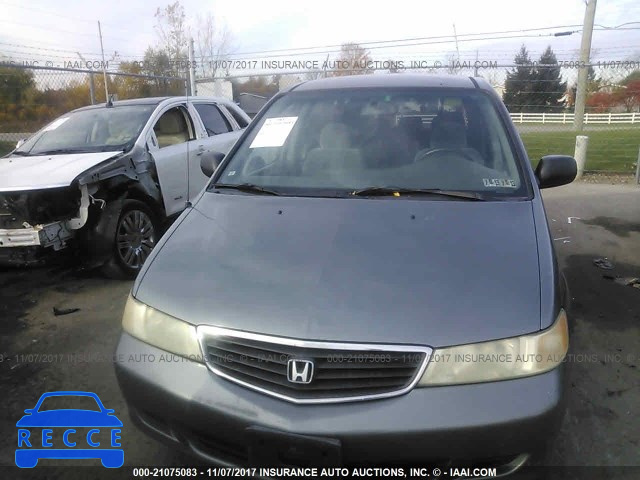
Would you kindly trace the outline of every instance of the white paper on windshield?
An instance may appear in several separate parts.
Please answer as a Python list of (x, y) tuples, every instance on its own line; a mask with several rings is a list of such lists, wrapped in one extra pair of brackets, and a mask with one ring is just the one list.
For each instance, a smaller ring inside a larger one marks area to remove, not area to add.
[(281, 147), (284, 143), (296, 122), (299, 117), (278, 117), (274, 118), (270, 118), (266, 120), (250, 146), (250, 148), (271, 147)]
[(51, 131), (56, 129), (61, 125), (66, 122), (69, 118), (70, 117), (63, 117), (56, 120), (46, 127), (43, 131)]

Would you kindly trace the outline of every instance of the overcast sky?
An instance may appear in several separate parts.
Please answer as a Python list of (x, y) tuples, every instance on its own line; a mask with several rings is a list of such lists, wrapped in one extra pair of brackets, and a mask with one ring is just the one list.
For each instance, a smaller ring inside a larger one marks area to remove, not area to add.
[[(525, 43), (536, 57), (550, 44), (560, 59), (575, 59), (580, 45), (580, 32), (560, 38), (529, 31), (531, 37), (468, 42), (464, 34), (583, 24), (584, 0), (538, 0), (531, 2), (492, 0), (477, 1), (439, 0), (377, 2), (324, 0), (317, 2), (290, 0), (271, 1), (181, 0), (189, 19), (211, 12), (232, 31), (234, 53), (238, 59), (246, 57), (245, 52), (333, 45), (349, 41), (366, 42), (452, 35), (454, 22), (459, 37), (461, 59), (475, 59), (477, 50), (479, 58), (509, 63), (520, 44)], [(100, 2), (89, 0), (67, 0), (63, 3), (50, 0), (0, 0), (0, 54), (19, 60), (47, 59), (55, 64), (77, 60), (76, 50), (88, 58), (97, 58), (100, 48), (97, 32), (97, 19), (102, 22), (105, 50), (108, 58), (116, 50), (122, 60), (141, 59), (147, 46), (157, 43), (154, 12), (170, 2), (155, 0), (128, 2)], [(628, 26), (639, 30), (594, 31), (594, 58), (619, 60), (634, 57), (640, 60), (640, 23)], [(640, 0), (599, 0), (595, 24), (612, 27), (628, 22), (640, 22)], [(427, 59), (445, 58), (456, 51), (455, 43), (446, 43), (396, 48), (376, 48), (370, 50), (373, 59)], [(308, 53), (290, 59), (326, 58), (325, 48), (322, 53), (314, 56)], [(553, 31), (576, 30), (580, 27), (565, 27)]]

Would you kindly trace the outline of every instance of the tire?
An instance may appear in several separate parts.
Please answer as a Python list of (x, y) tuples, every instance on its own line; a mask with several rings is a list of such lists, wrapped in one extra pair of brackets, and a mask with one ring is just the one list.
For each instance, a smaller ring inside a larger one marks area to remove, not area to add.
[(119, 215), (114, 234), (111, 257), (103, 267), (104, 274), (110, 278), (123, 279), (131, 279), (135, 278), (157, 242), (159, 238), (159, 229), (157, 217), (149, 207), (138, 200), (128, 199), (124, 203)]

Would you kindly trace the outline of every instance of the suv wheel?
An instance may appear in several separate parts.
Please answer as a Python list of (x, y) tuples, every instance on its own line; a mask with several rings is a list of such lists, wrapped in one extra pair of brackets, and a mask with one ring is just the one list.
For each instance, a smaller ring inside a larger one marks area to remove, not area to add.
[(135, 278), (157, 242), (159, 234), (156, 217), (151, 209), (143, 203), (137, 200), (126, 200), (120, 213), (116, 227), (112, 256), (103, 269), (106, 275), (112, 278)]

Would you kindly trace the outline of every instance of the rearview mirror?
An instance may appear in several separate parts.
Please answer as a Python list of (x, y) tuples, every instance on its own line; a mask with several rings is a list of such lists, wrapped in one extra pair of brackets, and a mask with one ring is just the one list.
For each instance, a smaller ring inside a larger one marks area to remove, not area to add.
[(17, 149), (21, 147), (26, 141), (28, 139), (24, 138), (20, 138), (17, 143), (15, 148)]
[(577, 174), (577, 164), (573, 157), (565, 155), (549, 155), (542, 157), (536, 168), (535, 173), (540, 188), (547, 188), (559, 186), (571, 183), (575, 178)]
[(207, 177), (211, 177), (214, 172), (225, 156), (223, 153), (215, 151), (209, 151), (202, 154), (200, 165), (202, 171)]

